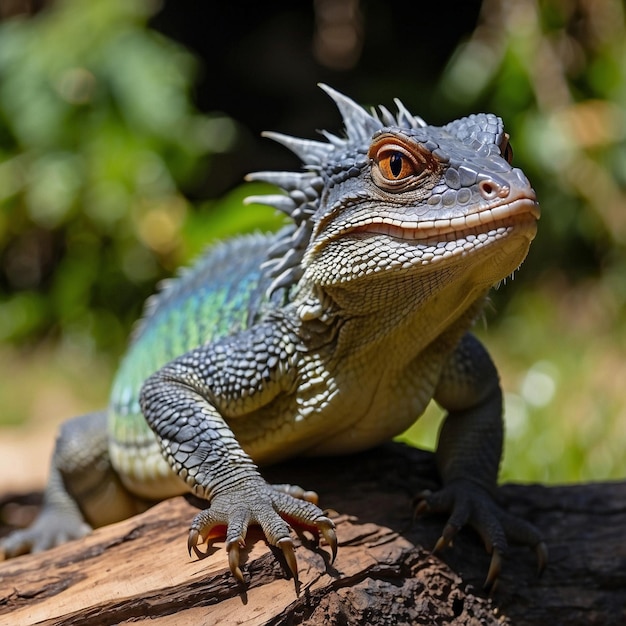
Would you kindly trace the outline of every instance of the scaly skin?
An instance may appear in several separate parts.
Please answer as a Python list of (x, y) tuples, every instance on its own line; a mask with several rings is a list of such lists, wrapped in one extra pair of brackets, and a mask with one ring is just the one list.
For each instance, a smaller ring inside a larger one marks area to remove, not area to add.
[[(261, 172), (248, 177), (277, 184), (285, 193), (249, 199), (276, 207), (290, 217), (293, 224), (275, 235), (240, 238), (220, 245), (151, 300), (114, 384), (108, 415), (110, 463), (127, 491), (144, 499), (160, 499), (189, 489), (211, 503), (193, 520), (188, 541), (190, 552), (225, 528), (230, 566), (235, 577), (243, 582), (238, 556), (250, 523), (260, 524), (269, 542), (282, 548), (297, 585), (297, 566), (287, 520), (321, 534), (336, 553), (334, 526), (318, 507), (315, 494), (293, 487), (274, 488), (265, 482), (257, 467), (296, 455), (343, 454), (371, 447), (406, 430), (433, 399), (448, 411), (436, 452), (443, 483), (441, 491), (420, 495), (417, 512), (448, 510), (451, 515), (435, 548), (446, 546), (460, 527), (468, 523), (476, 527), (493, 557), (486, 585), (496, 581), (509, 537), (536, 547), (542, 565), (547, 554), (537, 530), (499, 509), (493, 500), (502, 450), (502, 396), (496, 370), (485, 350), (468, 331), (481, 310), (487, 291), (522, 264), (535, 233), (539, 212), (534, 193), (523, 173), (510, 165), (511, 153), (501, 120), (493, 115), (470, 116), (441, 127), (428, 126), (399, 104), (395, 115), (383, 108), (372, 115), (339, 93), (323, 86), (339, 107), (347, 132), (345, 139), (325, 133), (326, 142), (296, 139), (273, 133), (267, 134), (295, 152), (304, 161), (304, 172)], [(97, 525), (99, 505), (70, 489), (64, 503), (78, 500), (86, 520), (72, 512), (74, 535), (85, 533), (84, 521)], [(44, 523), (10, 538), (4, 548), (11, 555), (37, 546)], [(57, 480), (42, 514), (45, 520), (56, 519), (59, 488)], [(72, 475), (60, 457), (53, 465)], [(118, 516), (129, 514), (126, 498)], [(46, 534), (54, 536), (59, 526), (54, 522)], [(69, 428), (66, 439), (81, 429)]]

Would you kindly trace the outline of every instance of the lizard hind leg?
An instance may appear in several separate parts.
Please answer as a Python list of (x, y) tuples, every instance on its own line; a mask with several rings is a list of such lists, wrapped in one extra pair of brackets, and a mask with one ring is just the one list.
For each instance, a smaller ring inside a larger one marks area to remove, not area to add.
[(105, 411), (80, 416), (62, 424), (55, 446), (41, 511), (31, 526), (13, 532), (0, 542), (0, 557), (11, 558), (23, 554), (42, 551), (89, 534), (93, 528), (124, 519), (141, 511), (147, 507), (128, 492), (121, 484), (110, 463), (108, 453), (107, 416)]

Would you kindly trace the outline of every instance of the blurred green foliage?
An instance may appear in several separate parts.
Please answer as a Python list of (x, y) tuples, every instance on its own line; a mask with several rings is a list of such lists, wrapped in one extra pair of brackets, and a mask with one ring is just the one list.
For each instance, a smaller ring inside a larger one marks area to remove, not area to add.
[(138, 305), (165, 269), (171, 271), (185, 258), (181, 234), (190, 206), (182, 191), (206, 170), (211, 153), (230, 149), (237, 129), (226, 117), (201, 115), (189, 101), (196, 63), (189, 53), (145, 26), (155, 4), (144, 0), (60, 0), (33, 18), (8, 20), (0, 27), (0, 340), (27, 340), (45, 335), (90, 337), (98, 347), (117, 352), (125, 342), (131, 318), (138, 316)]
[(545, 270), (571, 281), (601, 274), (613, 282), (616, 297), (622, 305), (626, 304), (626, 281), (619, 279), (626, 271), (626, 24), (623, 3), (616, 0), (601, 0), (592, 3), (573, 0), (522, 0), (515, 2), (484, 0), (479, 24), (469, 40), (461, 44), (450, 61), (434, 96), (451, 116), (480, 108), (495, 111), (504, 118), (513, 146), (515, 161), (527, 174), (535, 186), (544, 209), (540, 230), (528, 261), (535, 276)]

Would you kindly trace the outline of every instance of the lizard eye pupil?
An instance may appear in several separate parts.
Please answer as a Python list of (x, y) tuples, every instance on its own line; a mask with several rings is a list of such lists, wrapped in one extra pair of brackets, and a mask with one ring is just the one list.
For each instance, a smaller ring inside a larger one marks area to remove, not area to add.
[(384, 137), (382, 141), (374, 142), (367, 155), (372, 159), (372, 170), (376, 184), (383, 187), (391, 185), (396, 192), (417, 180), (423, 174), (427, 167), (424, 159), (417, 153), (417, 149), (413, 145), (406, 146), (400, 141), (392, 141)]
[(398, 178), (402, 174), (404, 157), (400, 152), (392, 152), (389, 158), (389, 168), (394, 178)]

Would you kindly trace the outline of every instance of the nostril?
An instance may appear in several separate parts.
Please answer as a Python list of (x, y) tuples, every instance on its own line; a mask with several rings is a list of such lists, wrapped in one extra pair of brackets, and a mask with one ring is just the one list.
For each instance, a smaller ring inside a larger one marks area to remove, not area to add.
[(481, 194), (486, 200), (492, 200), (498, 197), (504, 198), (508, 196), (510, 190), (508, 186), (499, 184), (492, 180), (484, 180), (479, 182), (478, 186)]
[(480, 193), (487, 199), (491, 199), (495, 198), (497, 194), (496, 191), (496, 187), (493, 183), (486, 181), (482, 181), (479, 185)]

